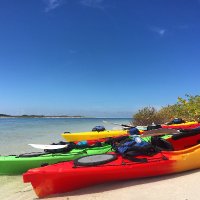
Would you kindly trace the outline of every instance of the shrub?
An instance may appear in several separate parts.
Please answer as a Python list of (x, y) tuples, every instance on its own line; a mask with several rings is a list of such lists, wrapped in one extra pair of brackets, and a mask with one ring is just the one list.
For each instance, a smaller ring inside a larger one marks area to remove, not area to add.
[(157, 111), (154, 107), (149, 106), (139, 110), (136, 114), (133, 115), (133, 119), (132, 123), (135, 125), (149, 125), (153, 123), (157, 124), (161, 124), (172, 120), (175, 118), (181, 118), (186, 121), (200, 121), (200, 96), (198, 95), (194, 96), (186, 94), (186, 98), (184, 99), (185, 98), (178, 97), (177, 103), (173, 105), (168, 105), (164, 107)]
[(133, 121), (131, 122), (135, 125), (151, 125), (153, 123), (158, 124), (162, 123), (162, 118), (154, 107), (146, 107), (138, 111), (138, 113), (136, 113), (133, 117)]

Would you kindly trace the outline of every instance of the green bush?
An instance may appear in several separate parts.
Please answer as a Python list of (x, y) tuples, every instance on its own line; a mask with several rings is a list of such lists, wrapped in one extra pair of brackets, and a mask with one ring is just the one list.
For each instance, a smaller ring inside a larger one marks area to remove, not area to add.
[(177, 103), (173, 105), (168, 105), (164, 107), (163, 107), (159, 110), (157, 110), (153, 107), (143, 107), (145, 108), (139, 110), (136, 114), (133, 115), (133, 119), (132, 123), (135, 125), (149, 125), (153, 123), (157, 124), (161, 124), (172, 120), (175, 118), (181, 118), (186, 121), (200, 121), (200, 96), (198, 95), (194, 96), (186, 94), (186, 98), (184, 99), (185, 98), (178, 97)]
[(194, 96), (190, 95), (186, 95), (186, 99), (179, 97), (178, 100), (177, 104), (176, 104), (179, 109), (177, 114), (181, 117), (187, 120), (188, 121), (200, 121), (200, 96), (198, 95)]
[(153, 107), (146, 107), (138, 111), (138, 113), (136, 113), (133, 117), (133, 122), (131, 122), (135, 125), (151, 125), (152, 123), (159, 124), (163, 122), (163, 118), (162, 117), (157, 110)]

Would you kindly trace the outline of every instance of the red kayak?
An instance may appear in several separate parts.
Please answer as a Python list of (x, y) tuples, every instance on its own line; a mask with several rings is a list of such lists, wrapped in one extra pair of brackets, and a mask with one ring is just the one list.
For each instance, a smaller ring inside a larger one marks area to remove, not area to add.
[(200, 145), (196, 145), (200, 142), (200, 133), (191, 133), (187, 132), (178, 137), (178, 135), (169, 138), (167, 142), (170, 142), (174, 150), (168, 151), (161, 151), (151, 156), (143, 155), (137, 156), (132, 159), (127, 159), (116, 153), (96, 155), (80, 158), (73, 161), (65, 162), (47, 166), (29, 170), (29, 171), (22, 175), (25, 183), (30, 182), (32, 185), (38, 197), (42, 198), (49, 195), (67, 192), (105, 182), (125, 180), (146, 177), (156, 176), (180, 172), (198, 168), (200, 168)]
[(164, 128), (170, 129), (168, 128), (175, 129), (193, 129), (199, 127), (200, 127), (200, 123), (196, 122), (190, 122), (186, 123), (179, 124), (167, 125), (163, 125), (165, 124), (161, 125), (163, 129)]

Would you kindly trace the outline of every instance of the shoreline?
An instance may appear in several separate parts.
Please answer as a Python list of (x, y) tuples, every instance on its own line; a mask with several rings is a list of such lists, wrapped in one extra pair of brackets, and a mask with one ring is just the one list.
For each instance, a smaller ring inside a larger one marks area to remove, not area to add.
[(81, 117), (77, 116), (46, 116), (42, 117), (36, 116), (29, 116), (27, 117), (23, 116), (25, 117), (21, 116), (9, 116), (5, 117), (7, 116), (3, 117), (5, 116), (0, 116), (0, 120), (2, 117), (2, 119), (15, 118), (25, 118), (23, 119), (27, 118), (25, 119), (34, 118), (41, 118), (39, 119), (46, 118), (70, 118), (85, 119), (133, 119), (130, 117), (121, 118), (115, 117), (91, 117), (79, 116)]
[(3, 118), (96, 118), (94, 117), (78, 116), (79, 115), (75, 116), (59, 115), (9, 115), (5, 116), (7, 115), (4, 116), (0, 115), (0, 119)]
[(77, 117), (73, 116), (75, 117), (71, 116), (69, 117), (65, 116), (67, 117), (57, 116), (52, 116), (38, 117), (29, 117), (15, 116), (11, 116), (9, 117), (0, 117), (1, 118), (94, 118), (92, 117)]

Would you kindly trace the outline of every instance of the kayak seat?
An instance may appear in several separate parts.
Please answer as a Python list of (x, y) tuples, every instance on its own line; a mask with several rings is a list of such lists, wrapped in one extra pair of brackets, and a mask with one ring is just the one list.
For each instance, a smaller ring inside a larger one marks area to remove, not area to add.
[(176, 118), (171, 121), (165, 124), (167, 124), (167, 125), (180, 124), (185, 123), (185, 120), (184, 120), (180, 118)]
[(158, 129), (163, 127), (162, 126), (158, 124), (159, 125), (148, 125), (147, 127), (147, 131), (152, 130)]
[(126, 153), (122, 155), (122, 157), (132, 161), (135, 162), (144, 163), (148, 162), (147, 158), (136, 158), (136, 156), (140, 156), (142, 154), (139, 152), (133, 151), (130, 151), (126, 152)]
[(194, 136), (200, 134), (200, 127), (196, 127), (198, 128), (190, 129), (182, 129), (180, 130), (180, 134), (173, 135), (172, 138), (174, 140), (176, 140), (186, 137)]
[(32, 153), (27, 153), (21, 154), (17, 156), (16, 157), (16, 158), (27, 157), (35, 157), (45, 155), (50, 153), (46, 152), (30, 152)]
[(156, 148), (159, 150), (169, 151), (173, 151), (174, 149), (173, 145), (171, 143), (164, 139), (160, 137), (156, 136), (152, 137), (151, 138), (151, 144)]
[[(131, 147), (121, 155), (125, 155), (129, 154), (130, 155), (132, 153), (132, 156), (143, 155), (151, 156), (157, 153), (157, 149), (156, 148), (155, 149), (153, 145), (149, 144), (148, 144), (144, 146), (136, 146), (134, 145)], [(130, 151), (131, 153), (129, 153)]]
[(106, 130), (104, 126), (96, 126), (91, 130), (93, 131), (102, 132), (100, 131), (105, 131)]
[(113, 154), (99, 154), (95, 155), (91, 155), (82, 157), (74, 160), (74, 167), (81, 166), (95, 166), (108, 163), (112, 161), (117, 159), (117, 155)]

